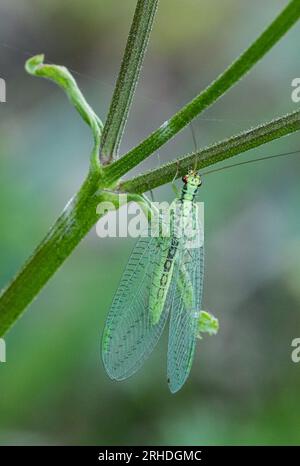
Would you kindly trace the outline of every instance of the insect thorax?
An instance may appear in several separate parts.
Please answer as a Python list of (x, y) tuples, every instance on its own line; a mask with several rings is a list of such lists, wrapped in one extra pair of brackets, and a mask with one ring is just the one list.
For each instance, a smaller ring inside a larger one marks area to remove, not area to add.
[(195, 196), (198, 190), (198, 187), (196, 186), (191, 185), (188, 183), (183, 186), (180, 199), (182, 201), (194, 201)]

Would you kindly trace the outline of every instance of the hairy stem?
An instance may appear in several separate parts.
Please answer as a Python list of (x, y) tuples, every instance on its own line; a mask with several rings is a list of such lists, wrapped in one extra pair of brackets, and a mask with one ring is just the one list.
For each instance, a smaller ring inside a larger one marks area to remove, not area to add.
[[(118, 207), (118, 195), (111, 192), (99, 189), (102, 179), (91, 172), (79, 192), (68, 204), (55, 224), (16, 277), (0, 296), (0, 337), (8, 329), (51, 277), (96, 222), (99, 217), (97, 213), (97, 205), (102, 201), (112, 202)], [(266, 124), (233, 137), (195, 153), (191, 154), (151, 172), (120, 184), (119, 191), (133, 193), (129, 200), (141, 201), (137, 193), (142, 193), (170, 181), (175, 175), (179, 177), (186, 172), (187, 168), (194, 165), (196, 159), (199, 169), (216, 163), (300, 129), (300, 110)]]
[[(300, 0), (292, 0), (272, 24), (246, 52), (214, 82), (205, 90), (144, 141), (121, 159), (103, 168), (99, 165), (98, 152), (96, 161), (93, 149), (89, 174), (78, 193), (70, 202), (44, 239), (10, 284), (0, 293), (0, 337), (11, 326), (95, 223), (101, 214), (97, 213), (97, 205), (102, 201), (112, 202), (118, 208), (118, 192), (113, 192), (120, 178), (170, 139), (203, 110), (209, 106), (240, 79), (284, 34), (300, 17)], [(197, 159), (199, 168), (215, 163), (300, 129), (298, 111), (212, 146), (197, 153), (188, 155), (180, 160), (154, 171), (123, 183), (119, 185), (119, 191), (126, 191), (134, 193), (132, 199), (141, 199), (138, 194), (168, 182), (173, 178), (178, 166), (178, 177)], [(155, 0), (139, 0), (134, 21), (119, 78), (103, 136), (103, 154), (109, 158), (116, 151), (124, 128), (157, 4)], [(65, 68), (52, 65), (43, 65), (41, 56), (27, 64), (27, 70), (33, 74), (52, 79), (64, 89), (79, 112), (92, 129), (94, 138), (94, 149), (100, 146), (101, 122), (84, 99), (70, 75)], [(143, 199), (145, 209), (149, 210)]]
[(101, 160), (106, 163), (116, 156), (118, 151), (136, 87), (149, 38), (158, 4), (158, 0), (138, 0), (122, 63), (104, 129), (103, 134), (100, 152)]
[(82, 118), (92, 130), (94, 142), (94, 147), (91, 154), (91, 168), (97, 171), (101, 170), (98, 154), (100, 146), (100, 142), (103, 125), (100, 119), (88, 103), (79, 88), (74, 78), (66, 67), (52, 64), (44, 64), (44, 55), (40, 54), (32, 57), (26, 61), (25, 68), (28, 73), (37, 77), (42, 77), (52, 81), (65, 91), (70, 101), (74, 106)]
[(300, 0), (292, 0), (281, 13), (252, 45), (223, 73), (202, 92), (155, 131), (146, 139), (121, 158), (106, 168), (107, 175), (113, 180), (116, 180), (125, 174), (145, 159), (163, 145), (188, 124), (205, 109), (218, 99), (231, 87), (236, 83), (262, 58), (297, 21), (300, 16)]
[(96, 187), (93, 179), (89, 177), (86, 181), (77, 195), (71, 200), (44, 239), (36, 249), (15, 278), (6, 289), (2, 291), (0, 302), (0, 336), (4, 334), (7, 330), (15, 321), (26, 307), (65, 260), (96, 221), (96, 205), (92, 201), (96, 199), (94, 195)]
[(170, 163), (136, 177), (127, 181), (120, 183), (119, 188), (120, 192), (129, 192), (142, 193), (149, 190), (169, 182), (186, 174), (189, 168), (194, 167), (201, 169), (208, 166), (225, 160), (259, 146), (271, 141), (300, 130), (300, 111), (298, 110), (252, 129), (248, 130), (212, 145), (201, 150), (178, 158), (174, 161)]

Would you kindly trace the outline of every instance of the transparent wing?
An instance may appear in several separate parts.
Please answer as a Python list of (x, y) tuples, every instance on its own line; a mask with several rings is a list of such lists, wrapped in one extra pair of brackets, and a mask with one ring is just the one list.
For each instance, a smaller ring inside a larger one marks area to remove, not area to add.
[(198, 321), (201, 308), (203, 285), (204, 259), (203, 232), (200, 227), (197, 235), (196, 246), (191, 248), (186, 248), (185, 241), (182, 241), (175, 265), (176, 270), (176, 282), (171, 307), (168, 349), (168, 380), (170, 391), (173, 393), (177, 392), (184, 384), (190, 372), (194, 354), (198, 329)]
[(110, 378), (118, 380), (126, 379), (138, 370), (152, 351), (162, 332), (170, 309), (171, 284), (164, 308), (159, 320), (156, 324), (152, 323), (149, 308), (149, 298), (155, 272), (165, 251), (169, 248), (170, 238), (141, 237), (134, 248), (123, 275), (107, 318), (102, 341), (102, 357), (105, 368)]

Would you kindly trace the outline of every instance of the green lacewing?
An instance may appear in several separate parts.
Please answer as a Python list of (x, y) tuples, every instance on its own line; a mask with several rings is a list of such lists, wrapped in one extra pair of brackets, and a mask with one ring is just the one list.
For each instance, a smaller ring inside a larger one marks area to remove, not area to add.
[[(175, 393), (183, 386), (191, 370), (197, 338), (201, 338), (201, 333), (217, 334), (219, 326), (218, 319), (208, 312), (201, 310), (203, 286), (204, 264), (204, 253), (201, 225), (197, 229), (195, 196), (201, 184), (201, 177), (193, 169), (183, 179), (183, 186), (180, 197), (176, 199), (170, 209), (184, 226), (190, 223), (195, 226), (196, 247), (186, 247), (191, 238), (179, 233), (172, 219), (169, 237), (149, 235), (138, 240), (133, 250), (112, 303), (106, 322), (102, 340), (102, 357), (105, 369), (111, 379), (119, 381), (126, 379), (135, 373), (143, 364), (153, 350), (163, 331), (170, 314), (167, 362), (167, 380), (171, 392)], [(274, 158), (297, 154), (299, 150), (290, 152), (262, 157), (205, 171), (204, 175), (241, 165)]]
[(154, 236), (150, 234), (139, 239), (134, 248), (125, 270), (107, 318), (102, 341), (102, 356), (105, 368), (110, 378), (119, 381), (128, 378), (138, 370), (152, 351), (162, 333), (168, 317), (170, 313), (167, 365), (167, 376), (170, 390), (173, 394), (183, 386), (191, 369), (197, 338), (204, 332), (215, 334), (218, 329), (218, 320), (206, 311), (201, 311), (204, 269), (203, 231), (199, 223), (195, 196), (201, 183), (201, 178), (194, 170), (183, 177), (183, 186), (180, 197), (175, 200), (170, 207), (170, 234)]

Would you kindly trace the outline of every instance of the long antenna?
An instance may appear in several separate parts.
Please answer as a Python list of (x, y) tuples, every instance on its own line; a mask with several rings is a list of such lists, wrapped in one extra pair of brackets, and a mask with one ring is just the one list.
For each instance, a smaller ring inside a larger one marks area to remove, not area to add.
[[(192, 120), (189, 124), (189, 126), (191, 131), (194, 147), (196, 153), (198, 150), (197, 140), (196, 137), (195, 132), (192, 122)], [(195, 159), (195, 163), (194, 170), (197, 171), (197, 159)]]
[(222, 167), (209, 170), (201, 173), (201, 177), (209, 174), (218, 172), (227, 169), (239, 166), (248, 164), (262, 161), (271, 159), (276, 158), (294, 155), (296, 154), (300, 154), (300, 149), (294, 151), (278, 154), (266, 156), (260, 158), (248, 160), (247, 161), (239, 162), (235, 164), (226, 165)]

